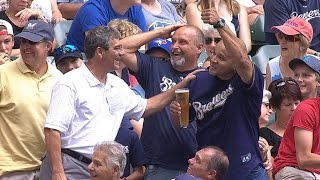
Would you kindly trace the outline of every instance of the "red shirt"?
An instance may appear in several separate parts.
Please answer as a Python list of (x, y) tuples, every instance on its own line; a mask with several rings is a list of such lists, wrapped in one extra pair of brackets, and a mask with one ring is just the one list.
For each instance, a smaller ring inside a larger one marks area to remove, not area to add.
[[(288, 124), (280, 145), (277, 157), (275, 158), (273, 166), (273, 174), (275, 174), (284, 167), (287, 166), (297, 167), (298, 165), (296, 155), (296, 151), (294, 139), (294, 128), (298, 127), (305, 130), (313, 132), (313, 141), (312, 148), (311, 152), (320, 155), (320, 98), (316, 98), (312, 99), (309, 99), (302, 102), (297, 108), (294, 112)], [(314, 172), (320, 175), (320, 169), (313, 169), (311, 168), (306, 170)]]

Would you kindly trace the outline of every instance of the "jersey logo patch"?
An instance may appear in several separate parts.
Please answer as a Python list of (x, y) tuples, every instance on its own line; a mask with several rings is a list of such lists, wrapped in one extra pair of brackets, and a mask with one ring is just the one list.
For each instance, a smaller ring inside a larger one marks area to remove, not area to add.
[(169, 78), (168, 78), (164, 76), (163, 78), (162, 76), (162, 82), (160, 84), (160, 88), (162, 92), (163, 92), (171, 88), (175, 85), (176, 85), (176, 82), (175, 82)]
[(241, 162), (244, 163), (248, 163), (251, 159), (251, 153), (248, 153), (248, 154), (241, 156)]

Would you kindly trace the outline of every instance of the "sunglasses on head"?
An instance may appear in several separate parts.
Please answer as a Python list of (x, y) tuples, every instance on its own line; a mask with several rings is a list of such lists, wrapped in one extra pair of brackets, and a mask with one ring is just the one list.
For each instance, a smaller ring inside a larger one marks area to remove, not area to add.
[(216, 44), (220, 42), (221, 40), (221, 38), (217, 38), (205, 37), (205, 44), (208, 45), (212, 43), (213, 42)]
[(299, 36), (295, 35), (287, 35), (281, 32), (278, 33), (278, 38), (280, 39), (284, 39), (289, 42), (295, 42), (300, 40)]
[(61, 56), (62, 54), (76, 52), (74, 51), (78, 51), (78, 49), (73, 45), (65, 45), (63, 46), (62, 46), (54, 50), (54, 56)]
[(285, 81), (280, 81), (276, 84), (276, 88), (282, 87), (283, 86), (287, 83), (293, 85), (298, 85), (296, 81), (292, 80), (283, 80)]

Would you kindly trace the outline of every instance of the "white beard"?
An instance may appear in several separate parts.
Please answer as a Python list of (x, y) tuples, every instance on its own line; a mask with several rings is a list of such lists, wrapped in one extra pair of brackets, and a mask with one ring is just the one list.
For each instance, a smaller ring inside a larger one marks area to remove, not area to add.
[(173, 65), (175, 68), (175, 66), (179, 67), (184, 65), (186, 60), (185, 59), (183, 56), (180, 60), (173, 60), (171, 57), (170, 61), (171, 60), (172, 67)]

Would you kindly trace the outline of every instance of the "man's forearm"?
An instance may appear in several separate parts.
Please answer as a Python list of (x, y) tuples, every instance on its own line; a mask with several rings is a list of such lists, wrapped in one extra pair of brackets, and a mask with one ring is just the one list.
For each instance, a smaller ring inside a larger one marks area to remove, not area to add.
[(84, 3), (60, 3), (59, 2), (58, 7), (63, 17), (67, 19), (73, 19), (76, 14), (80, 8), (81, 8)]
[(137, 167), (133, 168), (133, 172), (127, 177), (125, 178), (128, 180), (142, 180), (144, 175), (144, 167), (142, 166)]
[(62, 162), (61, 149), (61, 143), (60, 132), (56, 130), (52, 129), (45, 128), (44, 133), (45, 133), (45, 137), (47, 152), (51, 163), (52, 169), (52, 174), (55, 174), (64, 173), (64, 170)]

